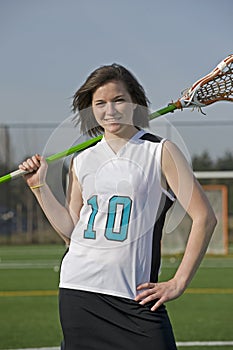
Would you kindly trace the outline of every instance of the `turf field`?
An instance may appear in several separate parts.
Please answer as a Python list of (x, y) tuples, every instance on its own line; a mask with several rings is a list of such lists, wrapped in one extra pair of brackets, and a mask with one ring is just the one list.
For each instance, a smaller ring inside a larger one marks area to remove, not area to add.
[[(35, 245), (31, 246), (0, 246), (0, 349), (32, 348), (47, 347), (58, 347), (62, 338), (58, 315), (57, 289), (59, 274), (59, 266), (65, 247), (61, 245), (52, 245), (44, 246)], [(228, 350), (233, 348), (233, 255), (226, 257), (206, 257), (193, 281), (190, 286), (182, 297), (167, 304), (177, 341), (180, 349), (202, 350), (206, 349), (217, 350)], [(163, 258), (162, 271), (160, 279), (164, 280), (172, 276), (179, 262), (179, 258), (175, 257)]]

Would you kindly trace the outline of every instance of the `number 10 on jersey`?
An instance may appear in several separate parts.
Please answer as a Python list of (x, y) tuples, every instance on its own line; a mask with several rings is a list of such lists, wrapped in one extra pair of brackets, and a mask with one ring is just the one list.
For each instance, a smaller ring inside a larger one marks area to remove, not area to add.
[[(108, 207), (108, 211), (106, 216), (105, 231), (104, 236), (105, 234), (106, 239), (115, 241), (119, 241), (121, 242), (127, 239), (128, 228), (130, 217), (132, 204), (132, 200), (128, 197), (122, 196), (114, 196), (109, 199)], [(87, 202), (91, 207), (91, 213), (88, 221), (87, 228), (84, 232), (84, 238), (89, 239), (96, 239), (95, 220), (97, 214), (99, 210), (98, 203), (98, 196), (94, 194)], [(122, 207), (120, 221), (120, 225), (118, 231), (114, 230), (118, 207), (120, 206)]]

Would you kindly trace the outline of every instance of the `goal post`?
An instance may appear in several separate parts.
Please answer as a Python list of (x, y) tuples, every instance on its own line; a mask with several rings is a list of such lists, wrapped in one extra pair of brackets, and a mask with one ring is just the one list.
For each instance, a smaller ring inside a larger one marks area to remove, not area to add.
[(203, 185), (206, 194), (212, 206), (216, 216), (217, 220), (217, 224), (213, 235), (208, 248), (207, 253), (212, 254), (228, 254), (228, 190), (226, 185), (213, 185)]
[[(203, 185), (203, 188), (208, 198), (217, 218), (217, 224), (209, 245), (207, 252), (207, 254), (218, 255), (224, 255), (228, 254), (228, 190), (226, 185), (211, 185)], [(180, 217), (180, 222), (176, 223), (172, 212), (168, 214), (165, 223), (162, 241), (162, 255), (172, 255), (181, 254), (184, 252), (191, 226), (191, 220), (189, 217), (179, 205), (176, 205), (176, 216)], [(174, 230), (169, 229), (173, 224)]]

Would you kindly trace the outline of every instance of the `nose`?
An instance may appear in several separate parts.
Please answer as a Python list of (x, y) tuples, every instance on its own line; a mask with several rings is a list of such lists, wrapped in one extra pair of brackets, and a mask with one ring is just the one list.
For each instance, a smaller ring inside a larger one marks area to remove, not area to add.
[(107, 102), (106, 107), (106, 114), (109, 115), (114, 115), (116, 114), (115, 103), (113, 102)]

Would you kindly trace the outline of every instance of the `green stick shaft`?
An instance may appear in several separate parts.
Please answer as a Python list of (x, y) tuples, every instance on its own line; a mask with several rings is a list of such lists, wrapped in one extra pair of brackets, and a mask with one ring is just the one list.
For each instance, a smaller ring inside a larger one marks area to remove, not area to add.
[(171, 104), (166, 107), (156, 111), (149, 115), (149, 119), (152, 120), (158, 117), (168, 113), (173, 112), (176, 108), (177, 110), (177, 106), (175, 104)]
[[(101, 135), (99, 136), (91, 139), (70, 148), (64, 151), (57, 153), (46, 158), (47, 162), (53, 162), (53, 161), (61, 159), (74, 153), (79, 152), (87, 148), (101, 140), (103, 136)], [(27, 173), (27, 172), (19, 170), (17, 170), (10, 173), (0, 177), (0, 184), (4, 183), (22, 176), (23, 175)], [(172, 104), (155, 112), (150, 115), (149, 118), (151, 120), (156, 118), (162, 115), (172, 112), (177, 108), (175, 104)]]
[(64, 151), (57, 153), (46, 158), (47, 162), (50, 162), (61, 159), (74, 153), (77, 152), (81, 151), (96, 143), (97, 142), (102, 139), (102, 135), (99, 136), (94, 138), (93, 138), (82, 143), (72, 147)]
[(6, 174), (8, 175), (5, 175), (1, 177), (0, 178), (0, 183), (2, 183), (10, 181), (12, 178), (11, 179), (11, 174)]

